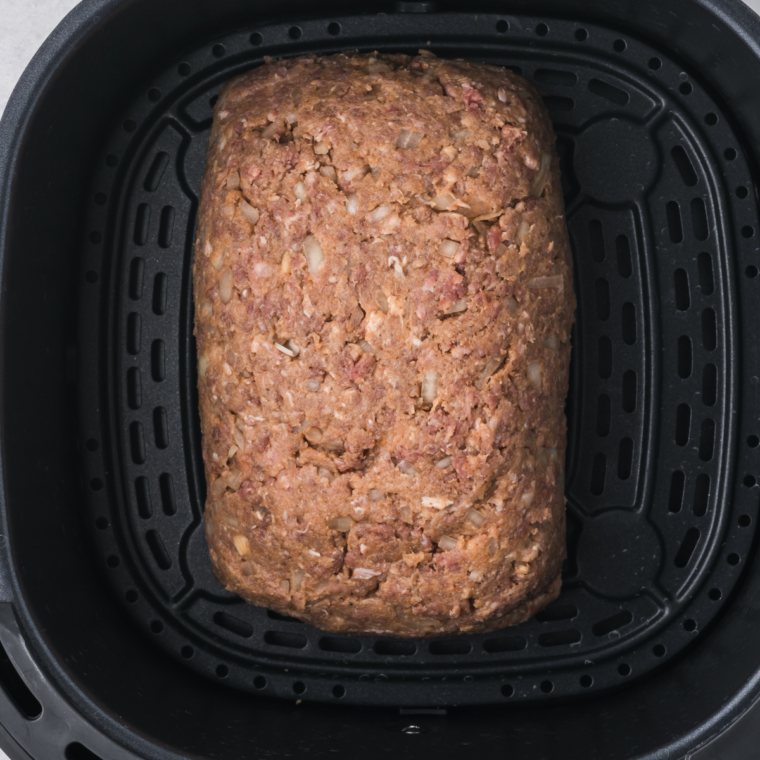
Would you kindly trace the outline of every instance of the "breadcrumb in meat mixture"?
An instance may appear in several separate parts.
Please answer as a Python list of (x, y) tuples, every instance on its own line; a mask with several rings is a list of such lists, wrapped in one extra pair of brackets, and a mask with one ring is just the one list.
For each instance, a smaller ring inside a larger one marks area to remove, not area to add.
[(554, 134), (540, 96), (524, 79), (502, 68), (436, 58), (426, 51), (418, 56), (349, 54), (269, 61), (224, 86), (215, 109), (195, 247), (194, 288), (201, 420), (208, 493), (204, 523), (213, 567), (222, 585), (250, 602), (299, 618), (325, 630), (413, 636), (490, 631), (524, 621), (558, 595), (565, 548), (563, 477), (566, 431), (564, 412), (574, 305), (571, 264)]

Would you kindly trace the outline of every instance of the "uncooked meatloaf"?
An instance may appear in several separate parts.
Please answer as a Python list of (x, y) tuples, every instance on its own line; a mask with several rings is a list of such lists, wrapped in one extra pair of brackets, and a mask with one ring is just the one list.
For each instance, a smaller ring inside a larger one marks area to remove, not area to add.
[(348, 54), (267, 62), (224, 86), (216, 105), (200, 205), (194, 264), (195, 326), (204, 457), (208, 490), (204, 523), (212, 564), (220, 583), (246, 600), (332, 631), (417, 636), (489, 631), (524, 621), (558, 595), (565, 542), (563, 482), (570, 331), (574, 310), (570, 257), (554, 134), (542, 99), (527, 82), (504, 68), (439, 59), (424, 52), (412, 55)]

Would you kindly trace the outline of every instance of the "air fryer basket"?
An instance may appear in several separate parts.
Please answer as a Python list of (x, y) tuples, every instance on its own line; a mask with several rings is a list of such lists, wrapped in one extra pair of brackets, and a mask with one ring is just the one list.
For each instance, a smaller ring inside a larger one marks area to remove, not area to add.
[[(680, 757), (732, 721), (754, 700), (760, 653), (753, 645), (760, 591), (752, 546), (758, 518), (760, 359), (755, 345), (760, 225), (754, 181), (758, 105), (749, 87), (759, 21), (733, 3), (722, 17), (703, 4), (671, 2), (679, 24), (666, 35), (652, 20), (667, 7), (536, 3), (501, 10), (495, 2), (464, 14), (455, 3), (382, 3), (363, 14), (340, 3), (318, 16), (295, 3), (183, 2), (164, 0), (90, 1), (80, 6), (27, 75), (2, 126), (9, 148), (3, 197), (3, 462), (8, 551), (0, 616), (0, 683), (16, 704), (4, 727), (36, 758), (51, 757), (63, 721), (67, 758), (123, 756), (117, 744), (143, 756), (237, 757), (254, 744), (262, 756), (325, 755), (371, 744), (365, 751), (429, 752), (506, 751), (517, 757)], [(211, 574), (202, 528), (204, 493), (197, 408), (190, 272), (197, 200), (214, 100), (223, 81), (271, 57), (350, 49), (414, 52), (422, 46), (443, 55), (506, 65), (534, 82), (545, 98), (558, 134), (579, 306), (574, 334), (567, 478), (569, 552), (561, 598), (528, 623), (494, 634), (419, 641), (324, 634), (297, 621), (246, 605), (220, 587)]]

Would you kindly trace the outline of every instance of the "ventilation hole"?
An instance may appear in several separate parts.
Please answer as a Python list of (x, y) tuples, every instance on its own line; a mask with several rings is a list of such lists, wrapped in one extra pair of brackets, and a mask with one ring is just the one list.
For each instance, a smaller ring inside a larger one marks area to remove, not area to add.
[(339, 699), (345, 696), (346, 692), (345, 688), (341, 685), (337, 685), (332, 688), (332, 693), (334, 697)]
[(108, 154), (105, 159), (105, 162), (108, 167), (113, 168), (118, 165), (118, 157), (112, 154)]
[(292, 617), (278, 613), (272, 610), (267, 610), (267, 615), (270, 619), (282, 622), (287, 622), (291, 623), (302, 624), (302, 621)]
[(535, 31), (538, 36), (542, 37), (547, 35), (549, 31), (549, 27), (544, 23), (541, 23), (536, 26)]
[(120, 563), (119, 557), (115, 555), (112, 555), (106, 558), (106, 563), (109, 568), (114, 569), (118, 567)]
[(137, 125), (135, 121), (131, 119), (126, 119), (123, 124), (123, 127), (126, 132), (131, 133), (135, 131), (137, 127)]
[(734, 160), (737, 156), (737, 153), (735, 149), (731, 148), (727, 148), (724, 152), (724, 156), (726, 160), (730, 161)]
[(574, 100), (567, 97), (555, 95), (546, 95), (542, 98), (545, 105), (549, 111), (562, 112), (568, 112), (573, 110), (574, 106)]
[(191, 72), (191, 67), (187, 62), (181, 63), (178, 67), (178, 73), (182, 76), (188, 76)]
[(714, 113), (710, 112), (705, 115), (704, 120), (706, 124), (710, 126), (714, 126), (718, 121), (718, 116)]
[(687, 82), (680, 83), (679, 89), (680, 93), (684, 95), (688, 95), (692, 93), (693, 88), (691, 84)]
[(594, 457), (591, 476), (590, 489), (592, 494), (598, 496), (602, 494), (604, 490), (606, 470), (606, 458), (603, 453), (597, 452)]
[(177, 511), (172, 475), (168, 473), (162, 473), (159, 477), (159, 489), (163, 513), (168, 516), (173, 516)]
[(541, 647), (551, 647), (574, 644), (581, 641), (581, 633), (573, 629), (567, 629), (567, 630), (543, 633), (538, 636), (538, 642)]
[(429, 652), (434, 655), (466, 655), (471, 653), (472, 649), (472, 644), (467, 639), (459, 639), (437, 640), (432, 641), (429, 645)]
[(738, 565), (740, 561), (740, 556), (736, 553), (732, 553), (728, 555), (727, 560), (730, 565), (734, 566)]
[(151, 102), (158, 102), (161, 97), (161, 91), (156, 88), (152, 88), (147, 92), (148, 98)]
[(161, 214), (158, 239), (159, 247), (166, 249), (170, 247), (172, 242), (175, 216), (175, 209), (171, 206), (165, 206), (162, 210)]
[(130, 313), (127, 322), (127, 349), (130, 354), (135, 355), (139, 353), (141, 346), (141, 316), (137, 313)]
[(703, 345), (706, 350), (711, 351), (715, 349), (717, 344), (717, 338), (716, 315), (714, 309), (708, 308), (702, 312), (702, 323)]
[(743, 482), (746, 487), (750, 488), (756, 485), (756, 479), (753, 475), (749, 475), (749, 474), (744, 477)]
[(597, 419), (596, 432), (599, 437), (605, 437), (610, 433), (611, 419), (611, 401), (609, 395), (603, 394), (598, 397), (597, 412)]
[(754, 236), (754, 228), (748, 225), (741, 228), (741, 233), (744, 238), (750, 238)]
[(326, 651), (347, 654), (356, 654), (360, 652), (362, 648), (360, 640), (352, 638), (342, 638), (325, 636), (319, 639), (319, 647), (322, 651)]
[(668, 506), (670, 513), (679, 513), (682, 507), (685, 483), (685, 476), (682, 471), (679, 470), (672, 472)]
[(700, 289), (704, 295), (709, 295), (713, 293), (714, 288), (714, 284), (712, 264), (712, 256), (708, 253), (704, 252), (699, 254), (698, 259), (698, 264), (700, 284)]
[(257, 32), (253, 32), (250, 37), (250, 43), (255, 46), (261, 45), (263, 41), (263, 37), (261, 33)]
[(217, 103), (219, 97), (217, 93), (210, 98), (209, 103), (209, 104), (212, 109), (213, 110)]
[(592, 628), (592, 633), (598, 637), (605, 636), (630, 624), (633, 620), (633, 615), (629, 611), (625, 610), (596, 623)]
[(189, 645), (184, 645), (181, 649), (180, 653), (183, 659), (191, 659), (194, 655), (194, 651), (193, 647)]
[(612, 344), (610, 338), (606, 336), (604, 336), (599, 339), (598, 350), (598, 371), (600, 378), (607, 379), (611, 376), (612, 370)]
[(631, 413), (635, 411), (636, 407), (637, 385), (637, 378), (636, 373), (632, 370), (627, 370), (624, 374), (622, 380), (622, 404), (623, 410), (627, 413)]
[(741, 199), (747, 198), (749, 193), (747, 187), (743, 186), (738, 186), (735, 191), (737, 197)]
[(102, 490), (104, 484), (102, 480), (98, 478), (95, 478), (90, 480), (90, 487), (93, 491), (97, 491)]
[(696, 527), (691, 527), (686, 532), (674, 560), (676, 567), (681, 568), (685, 568), (691, 559), (700, 537), (700, 532)]
[[(96, 231), (91, 231), (88, 236), (89, 240), (92, 244), (98, 244), (102, 241), (102, 237), (100, 233)], [(97, 278), (97, 274), (95, 274), (95, 280), (88, 280), (93, 283)]]
[(760, 443), (760, 439), (757, 435), (752, 435), (747, 438), (747, 445), (752, 448), (756, 448)]
[(700, 517), (706, 515), (710, 491), (710, 477), (707, 473), (702, 473), (697, 476), (695, 483), (695, 488), (692, 508), (694, 515)]
[(165, 345), (163, 339), (157, 339), (152, 342), (151, 349), (151, 373), (152, 379), (156, 382), (163, 382), (166, 374), (165, 369)]
[(216, 612), (213, 618), (214, 623), (220, 627), (242, 638), (252, 638), (254, 631), (253, 626), (246, 622), (224, 612)]
[[(151, 210), (148, 204), (143, 203), (138, 206), (135, 219), (134, 238), (135, 245), (141, 246), (145, 245), (148, 239)], [(140, 287), (143, 287), (141, 282)]]
[(556, 604), (551, 605), (535, 615), (535, 619), (542, 623), (561, 621), (574, 619), (578, 614), (578, 608), (573, 604)]
[(19, 674), (9, 657), (4, 647), (0, 643), (0, 686), (21, 714), (28, 720), (34, 720), (40, 716), (42, 712), (41, 705)]
[(595, 291), (596, 293), (596, 298), (597, 316), (599, 320), (606, 321), (610, 315), (610, 293), (609, 284), (606, 279), (601, 278), (596, 281)]
[(745, 273), (747, 277), (751, 278), (755, 278), (758, 274), (758, 269), (755, 265), (750, 265), (745, 269)]
[(589, 675), (584, 675), (579, 678), (579, 683), (582, 688), (590, 688), (593, 684), (593, 678)]
[(134, 590), (128, 590), (125, 595), (125, 599), (127, 603), (132, 604), (136, 603), (139, 597), (138, 593)]
[(140, 368), (133, 367), (128, 370), (127, 377), (127, 398), (129, 407), (133, 410), (139, 410), (142, 404), (141, 381), (141, 377)]
[(304, 694), (306, 690), (306, 686), (303, 682), (297, 681), (293, 685), (293, 692), (298, 695)]
[(659, 658), (664, 657), (667, 651), (665, 646), (661, 644), (658, 644), (653, 647), (652, 651), (655, 656)]
[(575, 36), (576, 40), (583, 42), (588, 38), (588, 31), (584, 28), (578, 28), (575, 32)]
[(632, 345), (636, 343), (636, 323), (635, 308), (634, 304), (630, 302), (625, 302), (622, 308), (622, 335), (624, 342), (628, 345)]
[(254, 687), (259, 690), (266, 688), (267, 682), (266, 678), (262, 676), (256, 676), (253, 681)]
[(745, 514), (740, 517), (738, 521), (738, 525), (743, 528), (750, 527), (752, 520), (750, 516)]
[(302, 38), (302, 30), (299, 26), (294, 26), (289, 29), (288, 34), (291, 39), (296, 40)]
[(621, 480), (626, 480), (630, 477), (632, 469), (633, 449), (633, 440), (627, 436), (620, 440), (618, 455), (618, 478)]
[(589, 237), (592, 259), (597, 263), (602, 262), (605, 258), (604, 240), (602, 224), (599, 220), (592, 220), (589, 224)]
[(703, 370), (702, 383), (702, 396), (703, 402), (707, 407), (712, 406), (716, 403), (717, 389), (717, 367), (713, 364), (706, 364)]
[(630, 665), (624, 663), (618, 666), (618, 672), (621, 676), (625, 677), (631, 674), (631, 669)]
[(682, 224), (680, 210), (678, 203), (674, 201), (669, 201), (666, 205), (666, 213), (670, 238), (672, 242), (677, 244), (682, 242), (683, 236)]
[(165, 571), (171, 568), (172, 563), (171, 559), (159, 534), (154, 530), (149, 530), (145, 536), (146, 541), (156, 563), (160, 569)]
[(412, 642), (406, 641), (387, 639), (378, 639), (373, 646), (373, 651), (377, 654), (395, 656), (411, 656), (415, 654), (417, 650), (416, 644)]
[(509, 29), (509, 23), (504, 19), (497, 21), (496, 25), (496, 29), (497, 33), (502, 34), (506, 33)]
[(146, 519), (150, 519), (153, 514), (152, 502), (150, 492), (149, 482), (146, 477), (142, 476), (135, 479), (135, 491), (139, 517)]
[(551, 85), (568, 86), (574, 86), (577, 82), (577, 76), (572, 72), (550, 69), (539, 69), (534, 72), (534, 79), (538, 82)]
[(150, 625), (150, 629), (153, 634), (159, 634), (163, 632), (164, 626), (161, 621), (152, 621)]
[(95, 525), (96, 529), (101, 530), (105, 530), (109, 527), (109, 523), (107, 519), (103, 517), (100, 517), (95, 520)]
[(145, 263), (143, 259), (139, 257), (135, 257), (131, 262), (130, 266), (129, 285), (129, 295), (132, 300), (139, 300), (142, 294), (143, 282)]
[(651, 70), (658, 70), (661, 68), (662, 62), (658, 57), (654, 57), (649, 60), (648, 65)]
[(679, 311), (687, 311), (690, 305), (690, 299), (688, 277), (686, 270), (679, 268), (674, 271), (674, 282), (676, 306)]
[(492, 654), (508, 652), (514, 652), (524, 650), (527, 646), (527, 640), (521, 636), (505, 636), (486, 640), (483, 644), (483, 650), (487, 653)]
[(709, 461), (712, 459), (714, 448), (715, 424), (713, 420), (708, 418), (702, 422), (699, 449), (699, 456), (702, 461)]
[(684, 629), (688, 632), (692, 632), (696, 630), (697, 624), (695, 620), (691, 619), (686, 619), (683, 624)]
[[(339, 35), (341, 31), (341, 27), (340, 23), (336, 22), (332, 22), (328, 24), (327, 31), (329, 35), (335, 36)], [(498, 24), (497, 27), (498, 29)]]
[(101, 760), (100, 756), (97, 755), (79, 742), (73, 742), (66, 746), (65, 753), (64, 752), (66, 760)]
[(157, 448), (162, 449), (167, 448), (169, 444), (168, 417), (164, 407), (160, 406), (153, 409), (153, 423), (155, 444)]
[(628, 237), (623, 234), (619, 234), (616, 239), (616, 248), (618, 264), (618, 270), (620, 275), (625, 278), (631, 277), (632, 271), (632, 264), (630, 244)]
[(677, 370), (680, 378), (685, 379), (691, 376), (692, 368), (692, 346), (691, 339), (687, 336), (680, 336), (678, 340), (677, 363)]
[(229, 673), (229, 668), (225, 665), (221, 664), (217, 666), (215, 671), (217, 676), (218, 677), (223, 679), (228, 677)]
[(130, 424), (130, 442), (131, 456), (134, 464), (143, 464), (146, 458), (143, 428), (141, 422), (135, 421)]
[(168, 293), (168, 276), (164, 273), (159, 273), (154, 277), (153, 296), (153, 301), (152, 305), (153, 311), (156, 315), (162, 315), (166, 312)]
[(501, 694), (506, 698), (513, 696), (514, 692), (514, 688), (509, 684), (504, 684), (501, 688)]
[(554, 688), (553, 684), (550, 680), (545, 680), (540, 684), (540, 688), (543, 693), (547, 694), (552, 692)]
[(697, 184), (698, 178), (688, 155), (682, 146), (678, 145), (671, 149), (671, 155), (678, 171), (684, 183), (688, 186), (693, 186)]
[(144, 183), (144, 189), (148, 192), (154, 192), (159, 186), (169, 162), (169, 154), (162, 151), (155, 156), (146, 176)]
[(613, 48), (616, 52), (621, 53), (625, 51), (627, 46), (626, 42), (621, 39), (616, 39), (613, 44)]
[(678, 446), (685, 446), (688, 442), (690, 433), (691, 415), (691, 409), (688, 404), (682, 403), (677, 407), (676, 422), (675, 441)]
[(629, 99), (629, 94), (623, 90), (599, 79), (591, 79), (588, 83), (588, 88), (592, 93), (618, 105), (624, 105), (628, 103)]
[(702, 198), (694, 198), (691, 202), (691, 211), (693, 231), (695, 238), (700, 241), (706, 240), (709, 235), (709, 229), (705, 204)]
[(215, 44), (212, 49), (212, 55), (217, 58), (222, 58), (226, 54), (226, 50), (223, 44)]
[(294, 649), (301, 649), (306, 647), (307, 643), (307, 639), (305, 635), (298, 633), (278, 631), (267, 631), (264, 636), (265, 643), (276, 646)]

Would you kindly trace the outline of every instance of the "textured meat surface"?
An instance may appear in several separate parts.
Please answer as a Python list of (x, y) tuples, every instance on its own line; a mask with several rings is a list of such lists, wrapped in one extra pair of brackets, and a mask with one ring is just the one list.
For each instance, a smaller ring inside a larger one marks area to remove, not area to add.
[(208, 488), (205, 527), (213, 567), (223, 585), (248, 600), (330, 630), (421, 636), (493, 630), (525, 620), (558, 595), (565, 538), (563, 482), (570, 331), (574, 309), (571, 264), (553, 130), (539, 95), (525, 80), (502, 68), (421, 56), (351, 54), (270, 62), (226, 84), (217, 103), (202, 190), (194, 266), (194, 288), (203, 448)]

